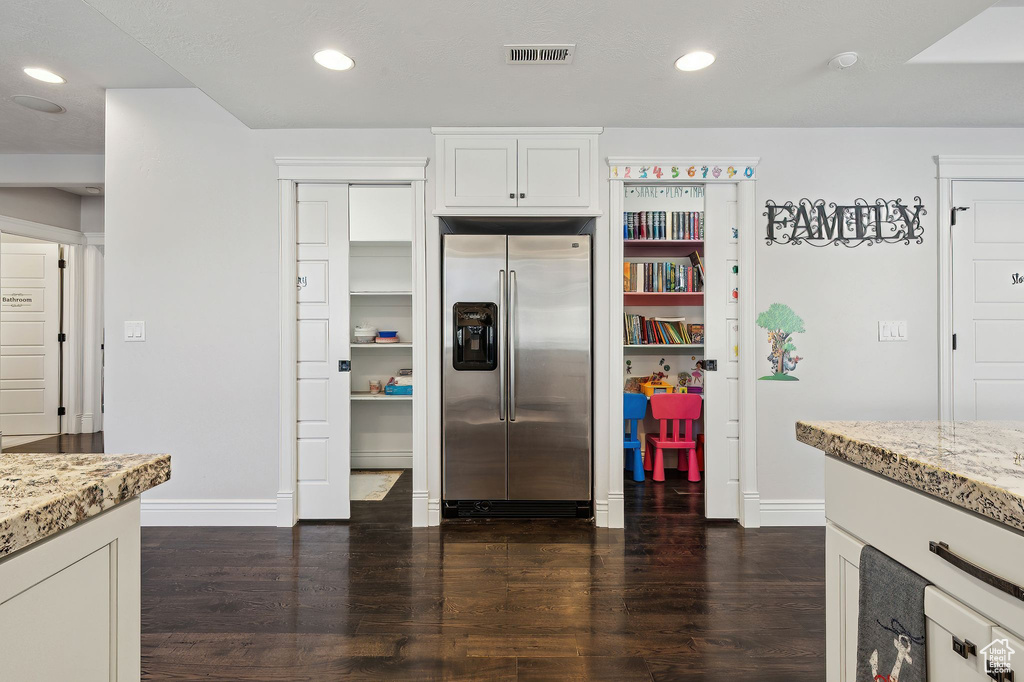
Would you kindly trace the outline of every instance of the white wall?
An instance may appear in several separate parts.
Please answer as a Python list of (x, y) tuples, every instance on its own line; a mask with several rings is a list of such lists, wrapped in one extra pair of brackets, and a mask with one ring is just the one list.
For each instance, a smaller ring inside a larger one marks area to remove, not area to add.
[(104, 169), (104, 155), (78, 154), (0, 154), (0, 186), (49, 187), (89, 185), (99, 185), (103, 183)]
[(0, 216), (10, 217), (56, 227), (78, 231), (81, 223), (81, 197), (75, 194), (52, 188), (38, 187), (0, 187)]
[(98, 234), (104, 232), (104, 214), (105, 206), (104, 197), (100, 196), (83, 196), (81, 199), (80, 222), (80, 231), (87, 234)]
[[(107, 260), (107, 450), (172, 452), (173, 479), (146, 498), (258, 501), (244, 518), (273, 524), (273, 512), (262, 513), (277, 493), (277, 197), (275, 156), (434, 156), (433, 139), (428, 130), (249, 130), (197, 90), (108, 90), (106, 181)], [(768, 523), (807, 521), (808, 517), (779, 512), (779, 502), (798, 500), (813, 506), (823, 498), (822, 453), (794, 441), (794, 421), (804, 418), (932, 418), (937, 417), (936, 154), (1024, 154), (1024, 130), (914, 129), (608, 129), (601, 137), (600, 156), (759, 156), (757, 202), (808, 198), (835, 201), (922, 196), (926, 209), (924, 244), (818, 248), (758, 244), (756, 301), (759, 312), (775, 301), (789, 304), (804, 320), (808, 332), (797, 336), (800, 381), (758, 383), (759, 485)], [(908, 320), (910, 341), (902, 344), (877, 342), (877, 320)], [(133, 345), (120, 340), (124, 320), (147, 320), (147, 342)], [(237, 506), (228, 505), (201, 520), (231, 522)], [(433, 166), (428, 164), (427, 213), (433, 212)], [(767, 355), (767, 343), (760, 332), (759, 358)], [(758, 235), (764, 235), (764, 217), (758, 216)], [(201, 518), (181, 513), (185, 523)]]

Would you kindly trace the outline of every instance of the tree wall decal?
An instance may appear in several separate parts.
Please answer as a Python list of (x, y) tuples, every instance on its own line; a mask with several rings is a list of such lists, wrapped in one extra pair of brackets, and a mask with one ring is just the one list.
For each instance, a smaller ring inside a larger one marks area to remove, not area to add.
[(796, 347), (792, 341), (792, 334), (805, 332), (803, 321), (789, 306), (773, 302), (768, 309), (758, 315), (756, 324), (767, 331), (771, 349), (768, 359), (772, 368), (772, 374), (762, 377), (761, 380), (796, 381), (799, 379), (788, 374), (796, 368), (802, 358), (794, 354)]

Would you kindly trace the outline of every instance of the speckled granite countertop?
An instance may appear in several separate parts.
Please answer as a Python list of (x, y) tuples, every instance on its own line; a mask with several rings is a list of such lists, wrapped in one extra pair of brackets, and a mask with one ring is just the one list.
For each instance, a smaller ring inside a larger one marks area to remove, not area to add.
[(0, 559), (130, 499), (170, 479), (170, 455), (37, 454), (1, 453), (0, 458)]
[(911, 422), (843, 421), (801, 422), (796, 425), (797, 439), (834, 457), (866, 469), (1017, 529), (1024, 530), (1024, 422), (965, 421), (944, 423), (937, 421)]

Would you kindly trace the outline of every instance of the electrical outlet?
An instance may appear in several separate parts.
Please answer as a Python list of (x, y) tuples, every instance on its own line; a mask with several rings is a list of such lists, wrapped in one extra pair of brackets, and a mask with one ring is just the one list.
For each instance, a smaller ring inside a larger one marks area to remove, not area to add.
[(907, 341), (907, 321), (878, 321), (878, 340), (881, 342), (903, 342)]
[(126, 321), (124, 324), (124, 340), (127, 342), (145, 342), (145, 321)]

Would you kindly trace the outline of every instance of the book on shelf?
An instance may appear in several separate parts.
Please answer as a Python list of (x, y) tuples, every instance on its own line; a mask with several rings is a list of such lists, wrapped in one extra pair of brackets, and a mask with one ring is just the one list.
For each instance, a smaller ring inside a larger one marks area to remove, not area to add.
[(633, 211), (624, 213), (624, 240), (704, 240), (704, 211)]
[(699, 292), (703, 290), (703, 276), (702, 267), (672, 261), (660, 262), (638, 262), (624, 261), (623, 282), (625, 292), (674, 293)]
[(695, 326), (703, 327), (703, 325), (686, 325), (685, 318), (658, 317), (652, 318), (636, 314), (625, 313), (624, 318), (624, 345), (687, 345), (698, 343), (691, 337), (689, 329)]
[(689, 336), (694, 344), (704, 344), (704, 325), (702, 324), (691, 324), (687, 326), (687, 329)]

